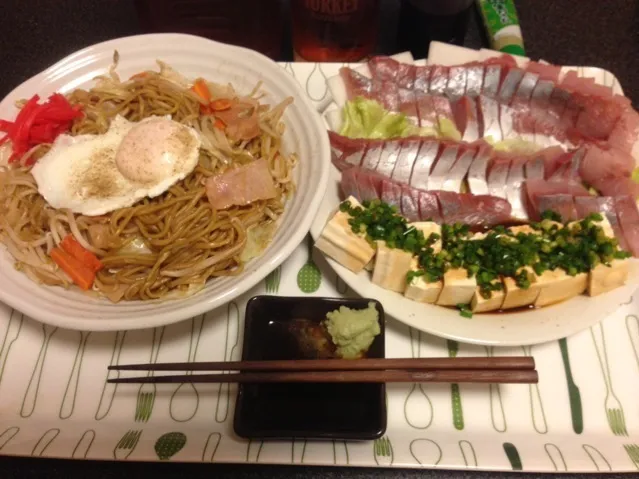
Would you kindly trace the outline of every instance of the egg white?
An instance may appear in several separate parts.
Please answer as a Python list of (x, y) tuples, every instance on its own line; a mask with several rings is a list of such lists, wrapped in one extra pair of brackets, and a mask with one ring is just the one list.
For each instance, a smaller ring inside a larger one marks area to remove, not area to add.
[(90, 216), (102, 215), (112, 211), (130, 206), (146, 197), (152, 198), (160, 195), (178, 181), (183, 179), (194, 170), (198, 162), (201, 141), (199, 135), (194, 129), (173, 121), (168, 117), (150, 117), (136, 123), (131, 122), (117, 115), (104, 135), (59, 135), (49, 152), (39, 159), (31, 171), (38, 186), (38, 191), (52, 207)]

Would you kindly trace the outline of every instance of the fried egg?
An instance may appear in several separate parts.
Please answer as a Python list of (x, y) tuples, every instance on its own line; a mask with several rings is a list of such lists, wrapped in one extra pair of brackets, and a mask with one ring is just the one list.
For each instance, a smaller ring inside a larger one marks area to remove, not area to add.
[(60, 135), (49, 150), (36, 164), (31, 171), (37, 183), (39, 192), (50, 205), (57, 209), (66, 209), (89, 216), (96, 216), (129, 206), (146, 197), (152, 198), (158, 196), (191, 173), (197, 165), (201, 141), (199, 135), (194, 129), (165, 117), (152, 116), (139, 122), (131, 122), (120, 116), (116, 116), (105, 134), (97, 135)]

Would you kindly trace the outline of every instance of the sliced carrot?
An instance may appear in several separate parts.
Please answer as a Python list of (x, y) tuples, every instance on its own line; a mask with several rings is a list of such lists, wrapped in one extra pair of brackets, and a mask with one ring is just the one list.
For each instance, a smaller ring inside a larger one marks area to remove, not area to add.
[(191, 89), (201, 98), (207, 102), (210, 102), (211, 98), (211, 94), (205, 80), (198, 78), (194, 83)]
[(215, 128), (222, 130), (224, 130), (226, 127), (225, 123), (220, 119), (218, 118), (216, 118), (214, 125)]
[(210, 108), (210, 104), (200, 104), (200, 114), (203, 115), (210, 115), (212, 112)]
[(96, 255), (82, 246), (71, 233), (64, 238), (60, 244), (63, 250), (89, 269), (94, 272), (100, 271), (103, 267), (103, 265)]
[(73, 281), (77, 285), (84, 290), (89, 290), (93, 285), (95, 278), (95, 272), (85, 266), (78, 260), (73, 257), (62, 249), (58, 248), (52, 248), (50, 255), (52, 259)]
[(222, 111), (230, 109), (232, 106), (232, 101), (228, 99), (219, 99), (211, 102), (210, 105), (212, 111)]

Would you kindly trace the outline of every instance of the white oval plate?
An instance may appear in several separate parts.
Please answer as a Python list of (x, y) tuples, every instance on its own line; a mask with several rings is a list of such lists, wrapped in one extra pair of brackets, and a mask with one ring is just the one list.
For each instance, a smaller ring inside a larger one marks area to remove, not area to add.
[[(356, 274), (327, 257), (329, 264), (342, 279), (359, 295), (377, 299), (383, 304), (387, 314), (395, 319), (421, 331), (445, 338), (462, 342), (484, 345), (505, 346), (519, 346), (537, 344), (570, 336), (598, 323), (630, 299), (639, 284), (639, 267), (637, 260), (632, 260), (630, 275), (625, 286), (594, 298), (582, 295), (561, 303), (535, 310), (530, 310), (513, 313), (477, 314), (470, 319), (462, 318), (457, 310), (412, 301), (399, 294), (382, 288), (372, 283), (370, 274), (366, 271)], [(341, 174), (332, 164), (327, 191), (311, 229), (312, 238), (317, 239), (326, 223), (336, 210), (340, 202), (339, 185)], [(578, 67), (567, 67), (577, 70), (580, 76), (594, 77), (597, 81), (612, 86), (616, 93), (623, 93), (614, 75), (598, 68)], [(447, 64), (459, 63), (449, 57)]]
[(106, 73), (111, 64), (114, 50), (118, 50), (120, 57), (118, 72), (125, 78), (144, 69), (157, 69), (156, 59), (163, 60), (190, 79), (199, 76), (222, 83), (230, 82), (240, 92), (249, 93), (258, 81), (262, 81), (262, 89), (268, 95), (262, 100), (273, 105), (292, 95), (295, 103), (287, 108), (284, 118), (287, 129), (284, 138), (284, 147), (299, 154), (300, 160), (295, 172), (297, 191), (287, 206), (274, 240), (263, 254), (248, 264), (240, 276), (215, 279), (209, 282), (203, 291), (189, 298), (160, 302), (131, 301), (114, 304), (106, 300), (93, 298), (76, 291), (38, 285), (13, 268), (13, 260), (4, 248), (0, 248), (0, 300), (37, 320), (64, 328), (95, 331), (140, 329), (174, 323), (203, 313), (234, 299), (254, 286), (286, 259), (301, 242), (307, 233), (326, 189), (330, 162), (330, 148), (322, 120), (296, 81), (273, 61), (253, 51), (184, 34), (153, 34), (122, 38), (98, 44), (76, 52), (16, 88), (0, 104), (0, 118), (11, 119), (18, 113), (13, 102), (37, 94), (44, 98), (56, 91), (64, 93), (76, 88), (90, 86), (94, 77)]

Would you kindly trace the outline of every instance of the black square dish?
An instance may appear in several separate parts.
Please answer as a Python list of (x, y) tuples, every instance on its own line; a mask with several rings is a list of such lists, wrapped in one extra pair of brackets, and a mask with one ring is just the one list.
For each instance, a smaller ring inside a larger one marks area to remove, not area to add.
[[(239, 384), (234, 421), (234, 428), (237, 435), (246, 438), (284, 439), (291, 438), (362, 440), (371, 440), (382, 436), (386, 430), (387, 418), (385, 394), (385, 384), (368, 383), (348, 384), (320, 384), (291, 383), (287, 384)], [(300, 359), (298, 349), (292, 346), (290, 333), (285, 333), (282, 325), (297, 319), (302, 318), (318, 323), (326, 319), (326, 314), (343, 306), (353, 309), (366, 309), (370, 301), (374, 303), (379, 315), (380, 333), (374, 340), (366, 356), (370, 358), (385, 358), (385, 338), (384, 312), (380, 302), (370, 299), (346, 299), (311, 297), (256, 296), (248, 302), (246, 310), (242, 360), (267, 360)]]

